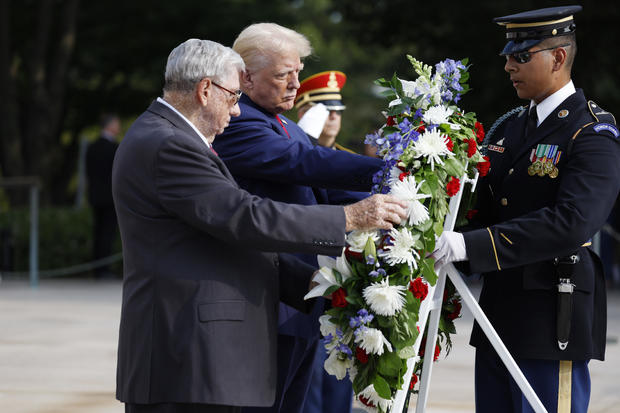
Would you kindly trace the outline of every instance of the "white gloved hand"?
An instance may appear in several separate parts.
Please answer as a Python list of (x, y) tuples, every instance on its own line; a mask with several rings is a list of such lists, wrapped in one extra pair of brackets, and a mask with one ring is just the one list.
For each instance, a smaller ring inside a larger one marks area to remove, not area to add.
[(436, 259), (434, 268), (436, 272), (442, 267), (447, 264), (453, 262), (464, 261), (468, 259), (463, 235), (461, 233), (450, 231), (444, 231), (436, 242), (435, 250), (430, 256)]
[(306, 133), (316, 139), (318, 139), (329, 116), (329, 111), (324, 104), (318, 103), (310, 108), (297, 123), (300, 128)]

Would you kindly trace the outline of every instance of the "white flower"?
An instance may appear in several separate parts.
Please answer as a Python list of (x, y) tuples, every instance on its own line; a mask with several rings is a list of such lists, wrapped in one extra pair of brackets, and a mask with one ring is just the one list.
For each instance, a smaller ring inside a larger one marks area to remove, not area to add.
[(384, 353), (384, 347), (387, 347), (388, 351), (392, 352), (392, 346), (380, 330), (362, 326), (355, 331), (355, 343), (358, 343), (361, 348), (368, 354), (376, 354), (380, 356)]
[(322, 296), (328, 288), (334, 285), (340, 285), (337, 280), (333, 270), (337, 270), (342, 275), (342, 282), (352, 276), (352, 270), (346, 259), (344, 249), (341, 256), (334, 259), (330, 257), (319, 255), (317, 258), (320, 268), (312, 280), (319, 284), (304, 296), (305, 301), (310, 298)]
[(380, 408), (381, 410), (385, 412), (392, 407), (393, 401), (391, 400), (384, 399), (378, 395), (372, 384), (361, 391), (358, 395), (358, 399), (361, 395), (363, 397), (375, 406)]
[(393, 240), (393, 244), (384, 247), (384, 251), (380, 254), (390, 265), (395, 265), (403, 263), (407, 263), (410, 268), (418, 269), (416, 259), (419, 259), (419, 254), (415, 251), (414, 246), (417, 239), (405, 226), (399, 229), (393, 228), (389, 233)]
[(430, 198), (431, 195), (418, 192), (423, 181), (416, 185), (415, 177), (411, 176), (407, 176), (401, 181), (399, 180), (393, 184), (390, 193), (396, 197), (408, 203), (408, 217), (409, 225), (417, 225), (422, 223), (429, 219), (429, 215), (427, 207), (422, 204), (419, 200), (422, 199)]
[(351, 383), (353, 383), (358, 373), (358, 370), (354, 363), (353, 364), (349, 369), (348, 372)]
[(336, 324), (335, 324), (330, 321), (331, 317), (331, 316), (325, 314), (319, 317), (320, 329), (321, 334), (325, 337), (331, 335), (332, 337), (336, 337), (336, 332), (337, 328)]
[(423, 116), (423, 121), (428, 124), (439, 125), (443, 123), (448, 123), (448, 118), (453, 114), (453, 110), (442, 105), (436, 105), (428, 108)]
[(451, 156), (453, 155), (447, 147), (448, 137), (444, 135), (436, 128), (430, 131), (428, 130), (419, 136), (418, 140), (414, 144), (413, 148), (416, 158), (422, 157), (426, 157), (428, 162), (431, 166), (431, 170), (434, 170), (434, 165), (435, 163), (443, 165), (443, 161), (440, 157), (447, 156)]
[(365, 231), (357, 230), (351, 232), (346, 236), (346, 240), (350, 247), (351, 251), (359, 252), (363, 251), (369, 237), (374, 243), (381, 238), (377, 230), (371, 230)]
[(327, 358), (324, 363), (324, 367), (327, 373), (336, 376), (338, 380), (342, 380), (346, 375), (347, 371), (353, 364), (353, 360), (343, 355), (340, 355), (340, 351), (332, 351)]
[(393, 316), (402, 309), (405, 303), (405, 292), (407, 291), (407, 287), (399, 285), (389, 285), (389, 281), (387, 277), (380, 282), (373, 283), (363, 289), (363, 295), (370, 308), (377, 314), (387, 316)]

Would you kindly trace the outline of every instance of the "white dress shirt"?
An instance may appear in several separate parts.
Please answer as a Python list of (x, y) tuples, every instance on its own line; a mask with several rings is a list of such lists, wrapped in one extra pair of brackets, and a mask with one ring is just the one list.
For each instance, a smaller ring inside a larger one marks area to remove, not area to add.
[(550, 114), (567, 98), (577, 92), (571, 79), (567, 84), (557, 91), (543, 100), (537, 106), (534, 101), (531, 101), (530, 108), (535, 105), (538, 119), (537, 127), (546, 119), (546, 117)]

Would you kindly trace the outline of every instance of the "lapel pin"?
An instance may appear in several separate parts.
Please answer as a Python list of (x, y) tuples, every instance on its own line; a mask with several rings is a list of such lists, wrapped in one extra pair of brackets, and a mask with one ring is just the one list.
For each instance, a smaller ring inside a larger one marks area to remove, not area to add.
[(558, 112), (558, 117), (560, 118), (564, 118), (568, 116), (569, 112), (568, 110), (564, 109), (563, 109)]

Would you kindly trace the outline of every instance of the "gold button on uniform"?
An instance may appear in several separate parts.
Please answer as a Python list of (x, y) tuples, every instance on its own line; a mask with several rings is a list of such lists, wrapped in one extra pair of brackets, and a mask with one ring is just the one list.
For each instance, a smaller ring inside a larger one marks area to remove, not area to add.
[(500, 201), (500, 202), (502, 206), (506, 206), (508, 205), (508, 201), (507, 198), (502, 198)]
[(510, 175), (514, 172), (514, 168), (511, 168), (508, 172), (509, 176)]

